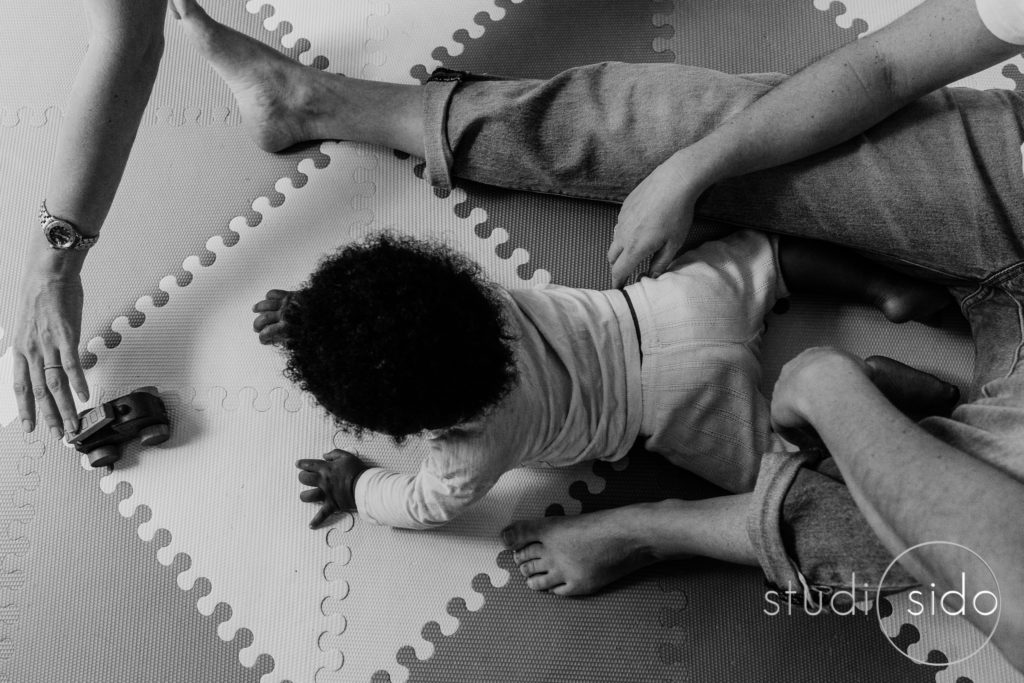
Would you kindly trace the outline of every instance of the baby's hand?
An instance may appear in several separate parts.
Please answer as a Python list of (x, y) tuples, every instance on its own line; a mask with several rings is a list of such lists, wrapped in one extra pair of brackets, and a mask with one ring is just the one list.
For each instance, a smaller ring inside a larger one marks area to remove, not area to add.
[(261, 344), (275, 344), (281, 342), (287, 335), (287, 328), (286, 313), (294, 292), (274, 289), (267, 292), (265, 299), (255, 304), (252, 311), (260, 314), (255, 319), (253, 324), (254, 330), (258, 333)]
[(321, 502), (321, 507), (310, 523), (311, 528), (316, 529), (328, 518), (335, 513), (356, 510), (354, 490), (357, 477), (369, 467), (353, 453), (335, 449), (323, 456), (323, 460), (303, 459), (296, 462), (296, 466), (301, 470), (298, 476), (300, 483), (314, 488), (303, 491), (299, 498), (304, 502)]

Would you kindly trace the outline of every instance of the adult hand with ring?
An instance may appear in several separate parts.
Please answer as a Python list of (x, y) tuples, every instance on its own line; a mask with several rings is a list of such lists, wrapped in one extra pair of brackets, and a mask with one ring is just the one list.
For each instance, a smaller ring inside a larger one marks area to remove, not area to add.
[(84, 253), (59, 252), (48, 249), (38, 249), (25, 265), (20, 283), (13, 343), (13, 385), (23, 430), (29, 433), (35, 429), (37, 412), (42, 423), (59, 439), (67, 431), (77, 431), (79, 426), (78, 414), (72, 393), (73, 389), (82, 401), (88, 400), (89, 391), (78, 354), (84, 294), (80, 274)]

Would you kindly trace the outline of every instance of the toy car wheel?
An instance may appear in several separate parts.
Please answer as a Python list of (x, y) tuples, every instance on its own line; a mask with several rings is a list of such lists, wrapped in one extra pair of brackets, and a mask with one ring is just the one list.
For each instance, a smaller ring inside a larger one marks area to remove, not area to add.
[(92, 467), (102, 467), (111, 466), (121, 459), (122, 451), (119, 445), (111, 444), (112, 445), (101, 446), (87, 453), (87, 457)]
[(170, 435), (170, 429), (168, 425), (164, 424), (155, 424), (143, 428), (139, 433), (140, 439), (140, 443), (145, 446), (156, 445), (167, 441)]

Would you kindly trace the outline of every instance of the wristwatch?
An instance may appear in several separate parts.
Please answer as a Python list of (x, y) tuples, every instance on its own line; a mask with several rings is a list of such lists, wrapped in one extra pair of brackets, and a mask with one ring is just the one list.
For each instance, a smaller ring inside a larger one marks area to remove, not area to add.
[(58, 250), (86, 250), (95, 245), (100, 236), (87, 237), (81, 234), (77, 228), (70, 222), (51, 215), (47, 209), (44, 199), (39, 210), (39, 219), (42, 226), (43, 234), (52, 248)]

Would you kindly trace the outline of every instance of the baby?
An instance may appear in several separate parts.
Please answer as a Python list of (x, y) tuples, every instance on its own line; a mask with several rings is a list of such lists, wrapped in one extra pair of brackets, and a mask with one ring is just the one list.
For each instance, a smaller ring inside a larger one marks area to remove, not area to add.
[[(414, 529), (443, 525), (483, 497), (505, 471), (522, 466), (567, 466), (594, 459), (618, 460), (643, 436), (645, 448), (733, 493), (752, 490), (763, 453), (786, 446), (771, 430), (768, 399), (760, 392), (760, 346), (767, 312), (791, 291), (823, 291), (877, 305), (893, 322), (931, 317), (949, 302), (946, 290), (921, 283), (835, 247), (743, 230), (680, 255), (660, 278), (644, 278), (622, 290), (595, 291), (556, 286), (506, 290), (484, 280), (477, 265), (442, 245), (386, 234), (347, 246), (323, 260), (306, 285), (296, 292), (273, 291), (254, 307), (261, 342), (282, 344), (287, 356), (286, 375), (315, 397), (346, 430), (386, 433), (399, 442), (411, 435), (424, 435), (432, 448), (415, 475), (365, 465), (357, 456), (335, 449), (322, 460), (298, 460), (303, 501), (322, 504), (310, 526), (316, 527), (337, 511), (355, 511), (374, 523)], [(928, 376), (916, 413), (949, 412), (959, 397), (955, 387)]]

